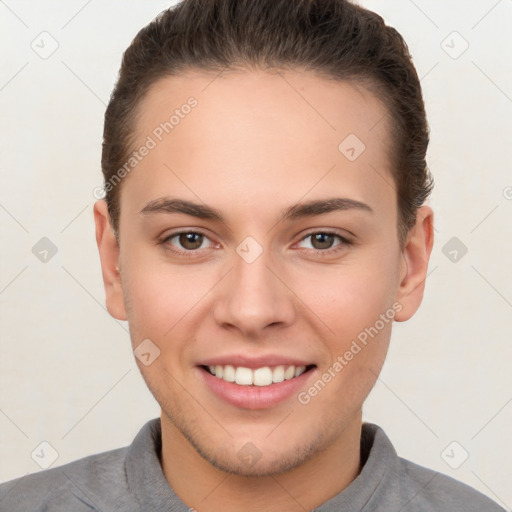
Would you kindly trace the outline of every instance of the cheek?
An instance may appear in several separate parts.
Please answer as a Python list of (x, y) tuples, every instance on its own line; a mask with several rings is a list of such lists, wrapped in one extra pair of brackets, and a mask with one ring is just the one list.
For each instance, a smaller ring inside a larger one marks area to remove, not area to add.
[(127, 312), (132, 338), (134, 344), (145, 338), (154, 339), (163, 349), (171, 337), (176, 344), (176, 339), (186, 339), (190, 320), (203, 307), (204, 299), (215, 283), (217, 273), (212, 267), (199, 269), (194, 265), (172, 265), (165, 261), (164, 256), (157, 256), (140, 251), (133, 253), (122, 262), (127, 279), (123, 283), (123, 290), (129, 306)]
[(308, 280), (304, 281), (301, 293), (307, 304), (332, 331), (330, 335), (335, 339), (344, 340), (355, 337), (366, 328), (374, 325), (381, 315), (389, 311), (393, 304), (397, 289), (397, 257), (390, 247), (389, 251), (384, 250), (372, 252), (360, 256), (356, 253), (352, 259), (340, 265), (333, 265), (308, 272)]
[[(393, 294), (389, 291), (393, 288), (394, 278), (389, 268), (386, 273), (380, 263), (373, 266), (357, 265), (340, 268), (323, 281), (319, 275), (314, 276), (315, 286), (310, 286), (306, 293), (311, 299), (308, 305), (329, 329), (324, 329), (322, 338), (329, 360), (325, 360), (319, 378), (329, 380), (329, 390), (318, 397), (316, 404), (318, 410), (342, 410), (347, 414), (355, 412), (365, 400), (374, 385), (383, 365), (389, 344), (393, 319), (396, 312), (393, 306)], [(311, 393), (313, 397), (323, 385), (313, 384), (314, 389), (306, 390), (306, 394)], [(329, 286), (319, 286), (322, 281)]]
[[(184, 295), (187, 289), (183, 289), (178, 282), (159, 265), (151, 264), (150, 260), (142, 254), (133, 253), (122, 262), (125, 278), (123, 282), (123, 291), (128, 303), (127, 314), (132, 338), (160, 338), (177, 320), (186, 301)], [(180, 288), (179, 294), (176, 293), (176, 287)], [(177, 294), (182, 298), (181, 303), (178, 299)]]

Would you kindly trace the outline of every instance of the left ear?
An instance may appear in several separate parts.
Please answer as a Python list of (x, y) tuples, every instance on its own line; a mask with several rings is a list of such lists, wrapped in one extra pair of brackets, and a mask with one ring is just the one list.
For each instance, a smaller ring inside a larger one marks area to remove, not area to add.
[(401, 280), (398, 291), (397, 300), (403, 307), (395, 316), (395, 321), (405, 321), (411, 318), (420, 306), (423, 296), (429, 260), (433, 244), (433, 210), (428, 206), (423, 206), (417, 210), (416, 223), (409, 231), (405, 245), (402, 252)]

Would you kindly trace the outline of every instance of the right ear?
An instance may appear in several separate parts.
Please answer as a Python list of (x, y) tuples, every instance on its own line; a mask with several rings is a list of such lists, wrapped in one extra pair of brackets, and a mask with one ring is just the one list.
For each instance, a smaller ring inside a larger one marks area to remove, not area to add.
[(109, 313), (115, 318), (119, 320), (126, 320), (127, 318), (119, 268), (119, 256), (120, 252), (119, 245), (111, 226), (109, 213), (106, 201), (102, 199), (96, 202), (94, 206), (94, 212), (96, 235), (96, 240), (99, 252), (103, 279), (106, 296), (106, 306)]

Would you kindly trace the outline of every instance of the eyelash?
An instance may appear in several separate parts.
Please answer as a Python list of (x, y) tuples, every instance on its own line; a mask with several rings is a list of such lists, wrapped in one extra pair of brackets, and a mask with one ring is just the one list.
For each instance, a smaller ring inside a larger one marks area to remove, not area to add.
[[(353, 245), (353, 242), (347, 238), (333, 231), (312, 231), (303, 236), (299, 242), (301, 242), (314, 235), (319, 234), (337, 237), (340, 242), (339, 244), (327, 249), (322, 250), (320, 249), (306, 249), (317, 255), (321, 255), (321, 256), (334, 254), (340, 250), (345, 246), (349, 246)], [(174, 238), (184, 234), (193, 234), (202, 236), (209, 239), (207, 235), (200, 231), (178, 231), (167, 236), (158, 243), (166, 248), (165, 249), (180, 256), (191, 257), (196, 257), (198, 252), (202, 249), (188, 250), (178, 250), (173, 248), (168, 242)]]

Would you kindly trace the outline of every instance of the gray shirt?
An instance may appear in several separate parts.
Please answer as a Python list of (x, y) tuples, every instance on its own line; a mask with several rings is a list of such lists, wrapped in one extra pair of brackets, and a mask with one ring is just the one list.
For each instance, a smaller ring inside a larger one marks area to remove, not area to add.
[[(190, 512), (190, 508), (179, 499), (167, 482), (160, 465), (161, 441), (161, 427), (159, 418), (155, 418), (144, 425), (130, 446), (92, 455), (58, 467), (27, 475), (0, 485), (0, 512)], [(357, 478), (338, 495), (316, 508), (314, 512), (371, 512), (375, 511), (384, 512), (504, 512), (504, 510), (488, 498), (468, 486), (440, 473), (424, 468), (397, 456), (395, 449), (382, 429), (372, 423), (362, 423), (361, 454), (364, 466)]]

